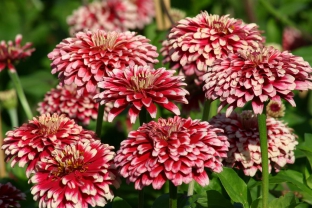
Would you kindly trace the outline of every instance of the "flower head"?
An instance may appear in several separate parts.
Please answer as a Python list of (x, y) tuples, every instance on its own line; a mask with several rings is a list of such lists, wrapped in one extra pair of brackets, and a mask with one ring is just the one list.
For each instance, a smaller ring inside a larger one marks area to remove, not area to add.
[(283, 29), (282, 40), (282, 46), (283, 50), (291, 51), (303, 46), (307, 45), (309, 44), (307, 40), (304, 37), (300, 30), (295, 29), (297, 28), (291, 27), (286, 27)]
[(145, 25), (149, 24), (152, 22), (153, 18), (155, 15), (154, 1), (152, 0), (128, 0), (131, 2), (136, 6), (137, 10), (137, 18), (135, 22), (136, 26), (136, 28), (143, 29)]
[(218, 58), (225, 57), (230, 53), (235, 52), (240, 49), (245, 49), (249, 47), (259, 47), (262, 43), (264, 39), (261, 36), (256, 24), (245, 24), (242, 20), (238, 20), (229, 17), (229, 15), (222, 16), (216, 15), (210, 15), (205, 11), (192, 18), (186, 18), (179, 21), (171, 30), (166, 41), (163, 42), (163, 47), (160, 51), (164, 57), (164, 63), (169, 62), (174, 69), (180, 68), (188, 72), (186, 74), (191, 75), (197, 72), (195, 71), (205, 72), (208, 66), (211, 66), (214, 60)]
[(108, 201), (112, 200), (114, 196), (109, 186), (114, 185), (117, 189), (120, 184), (120, 180), (117, 176), (117, 172), (113, 164), (113, 159), (116, 154), (112, 151), (114, 147), (104, 144), (99, 141), (89, 140), (84, 142), (80, 141), (71, 145), (67, 145), (60, 149), (55, 149), (48, 155), (46, 157), (39, 160), (35, 170), (34, 175), (30, 178), (29, 182), (36, 184), (31, 188), (31, 192), (34, 196), (34, 200), (39, 201), (39, 206), (51, 208), (56, 207), (76, 207), (87, 208), (89, 204), (93, 207), (98, 206), (104, 206)]
[(283, 117), (285, 114), (285, 105), (281, 102), (279, 102), (271, 100), (270, 101), (267, 105), (266, 108), (266, 112), (267, 116), (273, 117), (275, 118), (279, 117)]
[(252, 106), (254, 113), (261, 114), (263, 110), (264, 102), (270, 99), (280, 102), (281, 98), (287, 100), (291, 105), (295, 106), (292, 90), (305, 90), (312, 89), (311, 76), (312, 69), (309, 64), (300, 57), (295, 56), (287, 51), (281, 52), (271, 47), (265, 47), (258, 50), (247, 50), (234, 54), (230, 54), (228, 57), (216, 60), (213, 65), (203, 77), (206, 83), (204, 89), (206, 97), (213, 100), (220, 98), (221, 103), (219, 111), (225, 106), (229, 105), (225, 114), (229, 115), (235, 107), (243, 107), (247, 102), (251, 101)]
[(23, 193), (9, 182), (5, 184), (1, 184), (0, 182), (0, 207), (3, 208), (8, 208), (13, 207), (17, 208), (21, 207), (19, 203), (20, 200), (26, 200), (26, 195)]
[[(65, 85), (63, 86), (59, 85), (54, 89), (46, 93), (43, 102), (38, 103), (38, 111), (40, 114), (51, 113), (64, 114), (68, 116), (69, 118), (73, 119), (77, 122), (85, 124), (83, 125), (88, 125), (91, 119), (96, 120), (97, 116), (99, 104), (94, 101), (93, 97), (97, 92), (91, 93), (84, 91), (81, 96), (77, 96), (77, 89), (76, 85), (72, 84), (73, 85)], [(107, 103), (105, 107), (105, 114), (104, 120), (107, 120), (108, 113), (112, 107), (111, 103)]]
[(222, 172), (222, 158), (226, 156), (226, 152), (229, 144), (226, 137), (218, 135), (223, 131), (212, 126), (207, 122), (201, 122), (198, 120), (187, 119), (176, 116), (173, 118), (164, 119), (160, 118), (157, 122), (153, 121), (143, 124), (138, 130), (130, 132), (127, 139), (122, 142), (114, 161), (121, 175), (126, 178), (128, 182), (135, 182), (135, 189), (141, 189), (145, 186), (152, 185), (154, 189), (160, 189), (168, 179), (176, 186), (196, 180), (200, 185), (205, 186), (209, 184), (209, 178), (204, 168), (208, 168), (215, 172)]
[(102, 30), (76, 33), (76, 37), (66, 39), (56, 46), (56, 47), (48, 56), (52, 61), (52, 73), (54, 74), (58, 72), (58, 76), (61, 82), (67, 85), (74, 83), (77, 85), (77, 91), (78, 95), (82, 95), (85, 89), (90, 93), (96, 91), (96, 87), (98, 82), (103, 80), (103, 78), (107, 73), (115, 68), (123, 69), (132, 64), (144, 65), (156, 63), (158, 62), (157, 57), (156, 47), (148, 43), (149, 41), (145, 37), (129, 31), (121, 33), (115, 32), (106, 32)]
[(0, 72), (6, 68), (7, 66), (9, 70), (15, 72), (15, 69), (14, 64), (18, 61), (30, 56), (35, 49), (30, 47), (33, 45), (31, 43), (27, 43), (23, 46), (21, 46), (22, 36), (23, 35), (18, 34), (15, 39), (15, 44), (11, 41), (6, 42), (2, 40), (0, 43)]
[(183, 81), (185, 77), (172, 75), (176, 72), (173, 70), (167, 70), (164, 68), (160, 68), (156, 70), (148, 66), (142, 66), (132, 65), (123, 70), (119, 69), (115, 69), (112, 71), (107, 73), (107, 75), (102, 82), (99, 82), (98, 87), (104, 90), (93, 98), (103, 104), (110, 102), (114, 102), (113, 107), (109, 113), (108, 120), (110, 122), (129, 105), (131, 105), (129, 112), (131, 123), (134, 123), (142, 107), (147, 109), (152, 118), (156, 117), (157, 110), (156, 103), (165, 108), (178, 115), (180, 114), (179, 108), (173, 103), (168, 100), (184, 103), (188, 103), (184, 96), (189, 93), (181, 87), (187, 85)]
[[(224, 130), (224, 134), (228, 139), (230, 145), (227, 157), (224, 161), (225, 165), (243, 170), (246, 176), (254, 176), (258, 170), (262, 170), (261, 166), (262, 162), (261, 160), (260, 141), (257, 119), (256, 115), (251, 112), (253, 111), (244, 111), (240, 114), (234, 112), (228, 117), (224, 114), (218, 114), (210, 120), (211, 125)], [(266, 123), (268, 135), (268, 147), (269, 167), (270, 173), (273, 167), (276, 172), (277, 172), (288, 163), (291, 164), (295, 162), (294, 152), (295, 148), (298, 143), (296, 140), (296, 135), (293, 134), (293, 130), (288, 127), (285, 123), (274, 118), (267, 118)]]
[(21, 126), (11, 131), (7, 131), (2, 147), (5, 152), (7, 161), (12, 159), (11, 164), (12, 168), (18, 162), (20, 167), (24, 167), (27, 164), (26, 174), (28, 177), (35, 167), (37, 161), (49, 154), (52, 149), (56, 146), (61, 147), (83, 139), (96, 139), (94, 132), (86, 130), (64, 115), (55, 114), (51, 115), (49, 113), (36, 117), (35, 117), (27, 123), (25, 123)]
[(77, 9), (73, 11), (72, 15), (67, 18), (67, 22), (70, 27), (70, 34), (73, 35), (78, 32), (83, 31), (86, 29), (94, 31), (99, 29), (109, 31), (118, 31), (122, 32), (130, 29), (134, 29), (136, 25), (136, 21), (138, 16), (137, 11), (137, 7), (128, 0), (105, 0), (100, 1), (94, 1), (86, 5), (82, 6)]

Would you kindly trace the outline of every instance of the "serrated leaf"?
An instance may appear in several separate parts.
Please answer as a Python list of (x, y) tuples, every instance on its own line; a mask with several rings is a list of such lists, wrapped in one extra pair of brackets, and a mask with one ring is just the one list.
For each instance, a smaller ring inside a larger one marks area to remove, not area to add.
[(215, 174), (220, 180), (223, 186), (230, 197), (234, 202), (241, 203), (245, 208), (249, 207), (250, 195), (249, 191), (248, 191), (246, 183), (241, 179), (233, 169), (224, 167), (222, 172), (220, 173), (215, 173)]
[(119, 197), (115, 197), (113, 200), (112, 204), (113, 208), (131, 208), (131, 206), (123, 199)]

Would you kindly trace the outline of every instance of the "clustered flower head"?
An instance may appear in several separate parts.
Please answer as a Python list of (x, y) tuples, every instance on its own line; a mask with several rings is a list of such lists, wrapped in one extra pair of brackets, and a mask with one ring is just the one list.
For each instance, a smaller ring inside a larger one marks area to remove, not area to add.
[(307, 90), (312, 89), (312, 69), (308, 62), (304, 61), (302, 57), (298, 57), (286, 51), (281, 52), (273, 47), (266, 47), (255, 50), (243, 50), (235, 54), (231, 54), (227, 57), (215, 60), (213, 65), (203, 77), (205, 81), (204, 89), (206, 97), (211, 100), (220, 99), (220, 104), (219, 111), (228, 104), (226, 113), (227, 117), (236, 107), (243, 107), (247, 102), (251, 101), (252, 107), (255, 114), (261, 114), (263, 110), (264, 104), (268, 99), (280, 102), (281, 98), (287, 101), (293, 106), (295, 106), (293, 90)]
[(246, 24), (241, 20), (230, 18), (229, 15), (222, 16), (209, 14), (205, 11), (192, 18), (186, 18), (179, 21), (171, 30), (166, 41), (164, 41), (161, 53), (164, 57), (164, 63), (170, 63), (173, 69), (181, 69), (186, 71), (186, 75), (196, 74), (200, 77), (207, 69), (207, 67), (212, 65), (215, 59), (226, 57), (229, 53), (233, 53), (241, 49), (245, 49), (249, 47), (257, 48), (263, 44), (264, 39), (256, 24)]
[(26, 197), (25, 193), (23, 193), (9, 182), (5, 184), (1, 184), (0, 182), (0, 207), (3, 208), (8, 208), (12, 207), (17, 208), (21, 207), (19, 201), (24, 200), (26, 200)]
[(59, 207), (78, 207), (87, 208), (89, 204), (93, 207), (98, 206), (104, 206), (107, 202), (112, 200), (114, 196), (109, 186), (114, 185), (117, 189), (121, 183), (113, 164), (113, 159), (116, 154), (112, 151), (114, 147), (104, 144), (99, 141), (86, 139), (85, 141), (81, 140), (75, 143), (69, 145), (65, 145), (63, 148), (53, 150), (50, 154), (45, 157), (40, 158), (37, 165), (34, 173), (29, 182), (36, 184), (31, 188), (31, 192), (34, 196), (34, 200), (39, 201), (39, 207), (46, 207), (50, 208)]
[[(94, 121), (97, 117), (99, 104), (92, 98), (98, 92), (89, 93), (85, 90), (81, 96), (77, 96), (77, 87), (74, 83), (70, 85), (63, 85), (65, 86), (58, 85), (45, 94), (44, 100), (38, 104), (38, 109), (37, 109), (40, 114), (51, 113), (64, 114), (68, 116), (69, 118), (74, 119), (76, 123), (82, 123), (87, 126), (92, 118)], [(105, 106), (105, 111), (103, 120), (107, 122), (107, 116), (109, 112), (112, 107), (112, 103), (107, 103)]]
[(70, 34), (73, 35), (78, 32), (83, 31), (86, 29), (93, 31), (100, 29), (108, 31), (116, 31), (123, 32), (128, 30), (137, 28), (141, 29), (147, 24), (151, 23), (152, 19), (155, 15), (154, 4), (153, 0), (103, 0), (99, 1), (94, 1), (86, 5), (82, 6), (72, 12), (74, 13), (67, 18), (67, 22), (70, 27)]
[(21, 46), (22, 36), (23, 35), (18, 34), (15, 39), (15, 45), (12, 41), (8, 41), (7, 44), (3, 39), (0, 43), (0, 72), (4, 70), (7, 67), (10, 71), (15, 72), (15, 68), (14, 64), (17, 62), (30, 56), (35, 49), (31, 48), (32, 44), (33, 43), (27, 43), (23, 46)]
[[(227, 137), (230, 144), (229, 150), (227, 153), (227, 157), (224, 161), (225, 165), (243, 170), (245, 175), (253, 177), (258, 170), (262, 170), (261, 163), (262, 165), (260, 146), (260, 142), (257, 118), (255, 114), (251, 111), (244, 111), (241, 113), (232, 112), (228, 118), (225, 114), (218, 114), (210, 120), (210, 124), (217, 128), (220, 128), (224, 130), (224, 136)], [(295, 148), (298, 143), (292, 129), (287, 126), (284, 122), (271, 117), (268, 117), (266, 121), (268, 135), (268, 145), (269, 171), (271, 172), (273, 167), (276, 173), (287, 164), (291, 164), (295, 162), (294, 152)]]
[(128, 114), (129, 114), (131, 123), (134, 123), (140, 111), (144, 108), (148, 111), (152, 118), (156, 118), (157, 108), (155, 103), (177, 115), (181, 114), (179, 108), (172, 102), (170, 100), (182, 103), (188, 103), (184, 96), (189, 93), (181, 87), (186, 85), (183, 81), (185, 77), (172, 75), (176, 72), (173, 70), (167, 70), (164, 68), (155, 69), (148, 66), (143, 66), (131, 65), (123, 70), (121, 69), (115, 69), (107, 73), (107, 76), (102, 81), (98, 83), (98, 87), (102, 89), (101, 93), (97, 94), (94, 98), (102, 104), (113, 102), (113, 108), (109, 111), (108, 120), (110, 122), (129, 105), (131, 105)]
[(104, 0), (100, 1), (94, 1), (86, 5), (80, 7), (76, 10), (74, 10), (72, 15), (67, 18), (67, 22), (70, 27), (70, 34), (73, 35), (78, 32), (83, 31), (86, 29), (93, 31), (100, 29), (108, 31), (119, 31), (121, 32), (136, 28), (135, 27), (135, 23), (137, 18), (137, 7), (128, 0)]
[(153, 64), (159, 62), (156, 58), (158, 55), (156, 47), (150, 44), (148, 38), (147, 40), (144, 36), (138, 35), (134, 32), (107, 32), (103, 30), (98, 30), (94, 32), (90, 31), (77, 33), (75, 37), (65, 39), (60, 43), (56, 47), (48, 56), (52, 61), (51, 65), (52, 69), (52, 74), (59, 73), (58, 77), (61, 83), (68, 85), (73, 83), (77, 85), (77, 92), (79, 96), (83, 94), (84, 90), (90, 93), (95, 92), (96, 90), (97, 83), (103, 80), (103, 77), (107, 75), (107, 72), (111, 71), (116, 68), (123, 69), (132, 64), (144, 65)]
[(27, 164), (26, 174), (28, 177), (35, 168), (36, 165), (39, 160), (51, 154), (51, 151), (57, 146), (61, 148), (65, 145), (68, 145), (83, 139), (86, 140), (97, 139), (93, 131), (85, 130), (71, 119), (64, 115), (52, 114), (47, 113), (34, 118), (27, 123), (25, 123), (21, 126), (7, 132), (3, 142), (2, 148), (6, 155), (6, 160), (8, 161), (12, 159), (11, 164), (12, 168), (18, 162), (20, 167), (24, 167)]
[(223, 132), (220, 128), (215, 128), (207, 122), (202, 122), (198, 120), (187, 119), (176, 116), (172, 118), (165, 119), (161, 118), (157, 121), (152, 121), (148, 123), (144, 123), (138, 130), (130, 132), (127, 139), (121, 142), (121, 146), (114, 160), (120, 174), (130, 182), (135, 182), (135, 189), (141, 189), (145, 186), (152, 185), (154, 189), (160, 189), (168, 179), (176, 186), (191, 182), (194, 178), (201, 186), (205, 186), (209, 184), (209, 179), (204, 167), (216, 172), (222, 172), (222, 158), (226, 157), (229, 144), (225, 136), (219, 135)]

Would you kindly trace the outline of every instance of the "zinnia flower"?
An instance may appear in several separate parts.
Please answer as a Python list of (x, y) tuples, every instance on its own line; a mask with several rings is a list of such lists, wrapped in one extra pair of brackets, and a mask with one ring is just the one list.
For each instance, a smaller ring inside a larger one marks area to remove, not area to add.
[[(65, 114), (70, 118), (75, 120), (76, 123), (80, 122), (84, 124), (84, 125), (88, 125), (91, 119), (95, 120), (97, 117), (99, 104), (94, 101), (93, 97), (97, 92), (91, 93), (84, 91), (81, 96), (77, 96), (77, 88), (75, 84), (71, 85), (63, 85), (65, 86), (58, 85), (55, 89), (51, 89), (51, 91), (47, 92), (45, 96), (43, 102), (38, 103), (38, 109), (37, 109), (40, 114), (50, 113)], [(105, 111), (103, 120), (107, 120), (107, 116), (109, 112), (112, 107), (112, 103), (107, 103), (105, 107)]]
[(98, 82), (102, 81), (104, 76), (110, 71), (115, 68), (123, 69), (132, 64), (145, 65), (159, 62), (156, 58), (157, 56), (156, 47), (148, 43), (150, 41), (144, 37), (133, 32), (125, 32), (121, 33), (113, 32), (106, 32), (101, 30), (94, 32), (89, 31), (85, 33), (81, 32), (77, 33), (75, 37), (66, 39), (56, 46), (56, 47), (48, 56), (52, 61), (52, 74), (59, 73), (58, 75), (60, 82), (69, 85), (73, 83), (77, 84), (77, 89), (78, 95), (82, 95), (85, 89), (90, 93), (95, 92), (96, 88)]
[(12, 168), (18, 162), (20, 167), (23, 167), (27, 164), (26, 174), (28, 178), (35, 167), (36, 164), (40, 158), (50, 154), (56, 145), (57, 146), (61, 147), (83, 139), (96, 139), (94, 132), (85, 130), (74, 122), (74, 121), (64, 115), (55, 114), (51, 115), (49, 113), (36, 117), (35, 117), (27, 123), (25, 123), (21, 126), (7, 132), (3, 142), (2, 148), (5, 152), (7, 162), (12, 158), (11, 164)]
[(191, 75), (197, 72), (205, 72), (208, 66), (211, 66), (213, 62), (216, 58), (226, 57), (229, 53), (233, 53), (240, 49), (245, 49), (249, 47), (253, 47), (257, 48), (263, 43), (264, 39), (261, 35), (256, 24), (245, 24), (242, 20), (238, 20), (229, 17), (229, 15), (222, 16), (209, 14), (205, 11), (192, 18), (186, 18), (181, 20), (173, 27), (168, 35), (168, 39), (163, 42), (163, 47), (160, 51), (164, 57), (164, 63), (169, 63), (173, 69), (181, 69), (185, 70), (187, 75)]
[(219, 112), (224, 106), (229, 105), (225, 114), (229, 116), (233, 109), (237, 107), (243, 107), (247, 102), (251, 101), (252, 107), (255, 114), (261, 114), (263, 110), (264, 102), (270, 99), (280, 102), (281, 98), (286, 100), (293, 106), (295, 106), (292, 90), (305, 90), (312, 89), (311, 77), (312, 69), (309, 64), (300, 57), (295, 56), (287, 51), (281, 52), (271, 47), (266, 47), (256, 50), (245, 50), (235, 54), (230, 54), (228, 57), (216, 60), (213, 65), (204, 76), (205, 83), (204, 90), (207, 98), (213, 100), (220, 98), (220, 102)]
[(7, 43), (3, 40), (1, 41), (0, 46), (0, 72), (6, 68), (6, 67), (10, 70), (14, 72), (15, 72), (15, 69), (14, 64), (20, 60), (30, 56), (35, 49), (31, 48), (32, 44), (33, 43), (27, 43), (23, 46), (21, 46), (22, 36), (23, 35), (18, 34), (15, 39), (15, 43), (14, 45), (12, 41), (8, 41)]
[(219, 172), (223, 171), (221, 159), (225, 157), (229, 144), (226, 137), (220, 135), (223, 131), (210, 125), (208, 122), (201, 122), (198, 120), (187, 119), (176, 116), (173, 118), (164, 119), (160, 118), (157, 122), (153, 121), (143, 124), (138, 130), (129, 132), (128, 139), (121, 142), (121, 146), (114, 160), (120, 174), (127, 179), (127, 182), (135, 182), (135, 189), (141, 189), (145, 186), (152, 185), (154, 189), (160, 189), (168, 179), (176, 186), (196, 180), (201, 186), (205, 186), (209, 184), (209, 178), (204, 168), (206, 167), (215, 172)]
[(136, 5), (134, 5), (128, 0), (104, 0), (100, 1), (94, 1), (86, 5), (82, 6), (77, 9), (73, 11), (72, 15), (67, 18), (67, 22), (70, 27), (70, 34), (73, 35), (78, 32), (88, 30), (94, 31), (99, 29), (109, 31), (117, 31), (122, 32), (130, 29), (135, 29), (138, 16), (137, 12), (138, 12)]
[[(224, 130), (224, 135), (228, 137), (230, 145), (227, 157), (224, 161), (225, 165), (243, 170), (246, 176), (254, 176), (258, 170), (262, 170), (261, 163), (262, 165), (260, 146), (260, 140), (257, 119), (256, 115), (251, 112), (253, 111), (244, 111), (240, 114), (234, 112), (228, 117), (224, 114), (218, 114), (210, 120), (210, 124), (216, 127)], [(295, 148), (298, 143), (292, 129), (288, 127), (285, 123), (274, 118), (267, 118), (266, 123), (268, 135), (268, 146), (269, 168), (270, 173), (272, 168), (277, 172), (288, 163), (291, 164), (295, 162), (294, 152)]]
[(117, 189), (120, 184), (120, 180), (117, 176), (117, 172), (113, 164), (113, 159), (116, 154), (112, 151), (114, 147), (104, 144), (99, 141), (91, 141), (89, 140), (85, 142), (80, 141), (71, 145), (67, 145), (60, 149), (53, 150), (51, 154), (39, 160), (34, 175), (30, 178), (29, 182), (36, 184), (31, 188), (31, 192), (34, 196), (34, 200), (39, 201), (39, 207), (46, 207), (50, 208), (61, 207), (74, 207), (87, 208), (89, 204), (93, 207), (98, 206), (104, 206), (107, 202), (112, 200), (114, 196), (112, 191), (109, 186), (114, 185)]
[(297, 28), (291, 27), (286, 27), (283, 29), (282, 40), (282, 46), (283, 50), (291, 51), (301, 47), (309, 44), (309, 43), (304, 37), (300, 30), (295, 29)]
[(148, 111), (152, 118), (156, 117), (157, 110), (156, 103), (177, 115), (181, 114), (179, 108), (173, 103), (168, 100), (184, 103), (188, 103), (184, 96), (189, 93), (181, 87), (187, 85), (183, 81), (185, 77), (172, 75), (176, 72), (173, 70), (167, 70), (164, 68), (160, 68), (156, 70), (148, 66), (142, 66), (132, 65), (123, 70), (119, 69), (115, 69), (112, 71), (107, 73), (107, 75), (102, 82), (99, 82), (98, 87), (104, 90), (93, 98), (103, 104), (110, 102), (114, 102), (113, 107), (109, 113), (108, 120), (110, 122), (129, 105), (131, 105), (128, 114), (130, 117), (131, 123), (134, 123), (140, 111), (144, 108)]
[(285, 106), (282, 102), (272, 101), (272, 100), (267, 104), (266, 108), (266, 112), (267, 116), (273, 117), (275, 118), (279, 117), (283, 117), (285, 114)]
[(8, 208), (13, 207), (17, 208), (21, 207), (19, 203), (20, 200), (26, 200), (26, 195), (23, 193), (9, 182), (5, 184), (1, 184), (0, 182), (0, 207), (3, 208)]
[(149, 24), (152, 22), (153, 18), (155, 15), (155, 11), (154, 4), (155, 4), (153, 0), (128, 0), (131, 2), (136, 6), (137, 10), (137, 18), (135, 22), (134, 23), (136, 24), (136, 28), (143, 29), (145, 25)]

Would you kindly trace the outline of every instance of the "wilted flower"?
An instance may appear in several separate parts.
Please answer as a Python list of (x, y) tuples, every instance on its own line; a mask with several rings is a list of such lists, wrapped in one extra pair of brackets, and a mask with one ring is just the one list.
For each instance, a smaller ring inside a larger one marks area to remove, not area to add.
[(164, 57), (164, 63), (170, 62), (172, 69), (181, 69), (185, 70), (187, 75), (191, 75), (198, 71), (202, 73), (206, 71), (208, 66), (211, 66), (215, 59), (225, 57), (230, 53), (235, 52), (240, 49), (245, 49), (249, 47), (253, 47), (258, 48), (262, 43), (264, 39), (261, 36), (257, 24), (246, 24), (241, 20), (237, 20), (233, 18), (229, 18), (229, 15), (222, 16), (209, 14), (205, 11), (192, 18), (186, 18), (179, 21), (171, 30), (168, 36), (168, 39), (163, 42), (163, 47), (160, 51)]
[(138, 16), (137, 12), (138, 12), (136, 5), (134, 5), (128, 0), (103, 0), (101, 1), (94, 1), (86, 5), (80, 7), (76, 10), (74, 10), (72, 15), (67, 18), (67, 22), (70, 27), (70, 34), (73, 35), (78, 32), (88, 30), (94, 31), (99, 29), (109, 31), (117, 31), (121, 32), (126, 31), (130, 29), (135, 29), (136, 23)]
[(11, 164), (12, 168), (18, 162), (20, 167), (24, 167), (27, 163), (26, 175), (29, 176), (40, 158), (50, 154), (51, 151), (57, 146), (61, 147), (83, 139), (96, 139), (95, 134), (91, 131), (84, 130), (81, 126), (77, 125), (75, 122), (64, 115), (55, 114), (51, 115), (47, 113), (37, 117), (35, 117), (27, 123), (25, 123), (21, 126), (7, 132), (3, 142), (2, 148), (5, 152), (7, 162), (12, 158)]
[(295, 106), (292, 90), (305, 90), (312, 89), (311, 77), (312, 69), (309, 64), (300, 57), (295, 56), (287, 51), (281, 52), (271, 47), (265, 47), (257, 50), (245, 50), (235, 54), (231, 54), (227, 57), (215, 61), (213, 65), (203, 77), (206, 83), (204, 86), (205, 94), (208, 99), (214, 100), (220, 98), (220, 102), (219, 112), (224, 106), (229, 105), (225, 114), (229, 116), (233, 109), (237, 107), (243, 107), (247, 102), (251, 101), (252, 107), (255, 114), (261, 114), (263, 110), (264, 102), (270, 99), (280, 102), (281, 98), (286, 100), (293, 106)]
[(137, 18), (135, 22), (134, 23), (136, 24), (136, 28), (143, 29), (145, 25), (146, 25), (152, 22), (153, 18), (155, 15), (154, 1), (152, 0), (127, 0), (133, 3), (136, 6), (137, 10)]
[(12, 207), (17, 208), (21, 207), (19, 203), (20, 200), (26, 200), (26, 195), (23, 193), (9, 182), (5, 184), (1, 184), (0, 182), (0, 207), (3, 208), (8, 208)]
[(0, 72), (6, 68), (6, 67), (13, 72), (15, 72), (15, 68), (14, 64), (18, 61), (30, 56), (35, 49), (30, 47), (33, 45), (31, 43), (27, 43), (23, 46), (21, 46), (22, 36), (23, 35), (18, 34), (15, 39), (15, 46), (12, 41), (8, 41), (7, 43), (3, 40), (1, 41), (0, 46)]
[(157, 122), (153, 121), (143, 124), (138, 130), (130, 132), (127, 139), (122, 142), (114, 161), (121, 175), (127, 179), (127, 182), (135, 182), (135, 189), (141, 189), (145, 186), (152, 185), (154, 189), (160, 189), (168, 179), (176, 186), (196, 180), (201, 186), (205, 186), (209, 184), (209, 178), (204, 168), (208, 168), (215, 172), (219, 172), (223, 171), (221, 159), (226, 156), (229, 144), (226, 137), (220, 135), (223, 131), (210, 125), (208, 122), (201, 122), (198, 120), (187, 119), (176, 116), (173, 118), (164, 119), (160, 118)]
[(285, 105), (281, 102), (279, 102), (271, 100), (270, 101), (267, 105), (266, 108), (266, 112), (267, 116), (273, 117), (275, 118), (279, 117), (283, 117), (285, 114)]
[(76, 37), (64, 39), (52, 52), (47, 55), (52, 61), (52, 74), (59, 73), (58, 76), (61, 82), (68, 85), (75, 83), (77, 86), (78, 95), (82, 95), (85, 89), (90, 93), (95, 92), (96, 90), (97, 83), (103, 80), (103, 78), (107, 73), (115, 68), (123, 69), (132, 64), (145, 65), (158, 62), (157, 57), (156, 47), (148, 43), (149, 41), (145, 37), (129, 31), (121, 33), (113, 32), (106, 32), (101, 30), (94, 32), (89, 31), (85, 33), (81, 32), (77, 33)]
[(113, 164), (113, 159), (116, 154), (112, 151), (114, 147), (104, 144), (99, 141), (89, 140), (84, 142), (80, 141), (74, 144), (64, 146), (63, 148), (53, 150), (52, 153), (39, 160), (35, 170), (34, 175), (30, 178), (29, 182), (36, 184), (31, 188), (31, 192), (34, 196), (34, 200), (39, 201), (39, 207), (46, 207), (50, 208), (61, 207), (76, 207), (87, 208), (89, 204), (93, 207), (98, 206), (104, 206), (107, 202), (112, 200), (114, 196), (112, 191), (109, 186), (114, 185), (117, 189), (120, 184), (120, 180), (117, 176), (117, 172)]
[(101, 103), (99, 104), (104, 104), (110, 102), (114, 102), (113, 107), (109, 113), (108, 120), (110, 122), (129, 105), (131, 105), (128, 113), (130, 117), (131, 123), (134, 123), (140, 111), (144, 108), (148, 111), (152, 118), (156, 117), (157, 110), (156, 103), (177, 115), (181, 114), (179, 108), (173, 103), (168, 100), (184, 103), (188, 103), (184, 96), (189, 93), (181, 87), (186, 85), (183, 81), (185, 77), (172, 75), (176, 72), (173, 70), (167, 70), (164, 68), (160, 68), (156, 70), (148, 66), (141, 66), (133, 65), (135, 66), (130, 66), (123, 70), (119, 69), (115, 69), (110, 72), (107, 72), (107, 75), (102, 82), (99, 82), (98, 87), (104, 90), (93, 98)]
[[(228, 117), (224, 114), (218, 114), (210, 120), (210, 124), (216, 127), (224, 130), (224, 135), (228, 137), (230, 145), (227, 157), (224, 161), (225, 165), (240, 169), (244, 171), (245, 175), (254, 176), (258, 170), (262, 170), (261, 163), (262, 165), (260, 146), (260, 140), (257, 119), (256, 115), (251, 112), (253, 111), (244, 111), (240, 114), (234, 112)], [(298, 143), (296, 140), (296, 135), (293, 134), (293, 130), (288, 127), (285, 123), (274, 118), (267, 118), (266, 123), (268, 135), (268, 146), (269, 170), (271, 173), (272, 167), (277, 172), (288, 163), (291, 164), (295, 161), (294, 153), (295, 147)]]
[[(84, 125), (88, 125), (91, 119), (96, 119), (97, 117), (99, 104), (94, 101), (93, 97), (97, 92), (89, 93), (85, 90), (81, 96), (77, 96), (77, 88), (75, 84), (65, 85), (63, 86), (59, 85), (54, 89), (52, 89), (48, 92), (46, 94), (43, 101), (38, 104), (38, 111), (40, 114), (51, 113), (64, 114), (68, 116), (69, 118), (74, 119), (77, 123), (80, 122), (84, 124)], [(107, 120), (108, 113), (112, 107), (112, 103), (107, 103), (105, 107), (104, 120)]]

